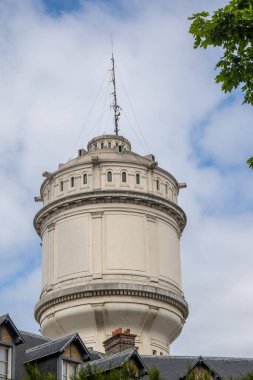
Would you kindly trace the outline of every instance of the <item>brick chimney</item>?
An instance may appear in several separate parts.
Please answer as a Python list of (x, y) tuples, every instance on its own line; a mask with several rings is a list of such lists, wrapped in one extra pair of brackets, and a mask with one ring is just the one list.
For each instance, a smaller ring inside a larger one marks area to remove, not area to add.
[(112, 336), (104, 341), (103, 343), (106, 355), (111, 355), (125, 350), (131, 348), (135, 348), (135, 341), (136, 335), (130, 333), (130, 329), (126, 329), (124, 332), (121, 327), (112, 332)]

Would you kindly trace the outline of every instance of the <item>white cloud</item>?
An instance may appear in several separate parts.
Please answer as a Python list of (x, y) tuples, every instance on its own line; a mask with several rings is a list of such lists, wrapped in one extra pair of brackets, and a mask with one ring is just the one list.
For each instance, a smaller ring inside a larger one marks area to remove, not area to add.
[[(187, 213), (189, 221), (182, 240), (182, 262), (184, 290), (190, 305), (190, 316), (182, 334), (171, 350), (177, 354), (251, 355), (251, 343), (253, 336), (248, 328), (251, 311), (250, 300), (252, 285), (250, 273), (252, 238), (252, 174), (244, 163), (250, 152), (250, 127), (251, 108), (240, 105), (242, 97), (228, 104), (213, 78), (217, 52), (211, 49), (206, 51), (194, 51), (192, 39), (187, 33), (188, 23), (186, 19), (191, 13), (202, 10), (198, 1), (167, 2), (127, 1), (122, 3), (125, 8), (123, 14), (98, 2), (89, 3), (80, 11), (54, 18), (43, 12), (39, 2), (10, 0), (1, 3), (0, 44), (0, 109), (1, 113), (0, 144), (1, 161), (0, 166), (0, 207), (3, 224), (0, 231), (0, 256), (7, 269), (0, 279), (5, 285), (1, 290), (1, 312), (9, 311), (18, 327), (34, 328), (32, 306), (38, 300), (39, 286), (38, 251), (38, 241), (32, 226), (32, 217), (41, 205), (33, 204), (33, 196), (39, 193), (42, 170), (56, 170), (59, 162), (63, 162), (75, 154), (76, 149), (99, 131), (109, 131), (104, 122), (92, 127), (101, 114), (106, 90), (106, 81), (93, 113), (87, 124), (84, 123), (98, 88), (109, 67), (110, 47), (110, 35), (113, 31), (120, 103), (137, 132), (133, 131), (123, 115), (119, 131), (131, 140), (134, 150), (144, 154), (153, 152), (162, 166), (182, 181), (186, 180), (189, 188), (181, 191), (180, 203)], [(149, 148), (135, 136), (139, 132), (120, 78), (123, 79)], [(211, 8), (210, 2), (202, 0), (202, 9)], [(25, 313), (27, 324), (22, 327), (21, 310)], [(223, 5), (218, 0), (211, 3), (213, 8)], [(83, 127), (81, 138), (77, 140)]]
[[(219, 165), (237, 166), (245, 163), (250, 154), (252, 154), (252, 146), (250, 138), (245, 138), (246, 136), (250, 137), (252, 126), (252, 106), (242, 106), (236, 102), (236, 104), (232, 103), (225, 107), (221, 110), (214, 112), (204, 129), (200, 144), (203, 152)], [(218, 144), (217, 138), (221, 139)]]

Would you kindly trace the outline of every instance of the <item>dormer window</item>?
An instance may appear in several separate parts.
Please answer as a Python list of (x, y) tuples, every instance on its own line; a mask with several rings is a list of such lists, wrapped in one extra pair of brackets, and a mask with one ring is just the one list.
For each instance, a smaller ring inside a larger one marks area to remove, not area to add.
[(109, 171), (107, 173), (107, 182), (112, 182), (112, 173), (113, 172)]
[(73, 188), (74, 188), (74, 181), (75, 183), (74, 177), (71, 177), (70, 180), (70, 187)]
[(140, 185), (140, 174), (138, 173), (136, 173), (136, 184), (139, 185)]
[(24, 343), (24, 339), (23, 338), (15, 326), (8, 314), (6, 314), (0, 318), (0, 360), (0, 379), (16, 379), (15, 372), (15, 350), (16, 352), (15, 346)]
[(127, 182), (127, 174), (124, 170), (124, 172), (122, 172), (122, 182), (125, 183)]
[(83, 175), (83, 185), (87, 185), (88, 181), (88, 177), (86, 173), (84, 174)]

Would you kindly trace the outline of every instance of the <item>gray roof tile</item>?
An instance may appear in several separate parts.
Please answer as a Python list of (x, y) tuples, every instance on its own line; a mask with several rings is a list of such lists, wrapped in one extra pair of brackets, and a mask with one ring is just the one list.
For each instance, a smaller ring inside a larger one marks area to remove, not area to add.
[(107, 356), (97, 360), (95, 360), (87, 364), (102, 371), (103, 372), (113, 369), (121, 367), (126, 361), (136, 356), (141, 366), (145, 369), (147, 369), (144, 363), (144, 362), (135, 349), (129, 349), (124, 351), (123, 351), (113, 355)]
[[(161, 377), (165, 380), (179, 380), (179, 378), (184, 376), (187, 372), (194, 364), (198, 359), (198, 357), (162, 356), (141, 356), (148, 369), (152, 367), (156, 367), (160, 371)], [(245, 374), (253, 370), (253, 359), (232, 358), (212, 357), (203, 357), (206, 363), (224, 379), (227, 380), (232, 376), (235, 378)]]
[(36, 340), (36, 343), (38, 339), (45, 342), (50, 341), (51, 341), (54, 339), (44, 336), (43, 335), (34, 333), (21, 330), (19, 330), (20, 333), (24, 338), (29, 336), (32, 339)]
[(33, 361), (56, 354), (63, 352), (66, 347), (74, 341), (77, 340), (81, 346), (84, 353), (91, 359), (89, 352), (77, 333), (76, 333), (57, 339), (48, 341), (44, 343), (26, 350), (26, 356), (25, 363)]

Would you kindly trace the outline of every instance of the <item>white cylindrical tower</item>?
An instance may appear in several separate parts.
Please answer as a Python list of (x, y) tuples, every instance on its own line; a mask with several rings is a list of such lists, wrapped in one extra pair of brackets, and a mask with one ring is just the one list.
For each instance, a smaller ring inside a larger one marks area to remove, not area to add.
[(188, 307), (182, 292), (181, 279), (179, 240), (187, 219), (182, 209), (177, 206), (177, 195), (181, 186), (172, 175), (158, 166), (153, 155), (141, 156), (131, 151), (131, 143), (123, 137), (115, 135), (104, 135), (95, 138), (88, 143), (88, 150), (78, 150), (78, 156), (65, 164), (60, 164), (58, 170), (53, 173), (44, 172), (46, 178), (41, 187), (41, 193), (37, 200), (43, 201), (43, 207), (35, 217), (34, 224), (37, 232), (42, 240), (43, 256), (41, 297), (35, 308), (35, 316), (40, 325), (43, 334), (55, 338), (77, 331), (87, 346), (99, 351), (103, 351), (103, 343), (118, 326), (127, 329), (137, 335), (136, 344), (141, 354), (168, 354), (170, 344), (180, 333), (188, 313)]

